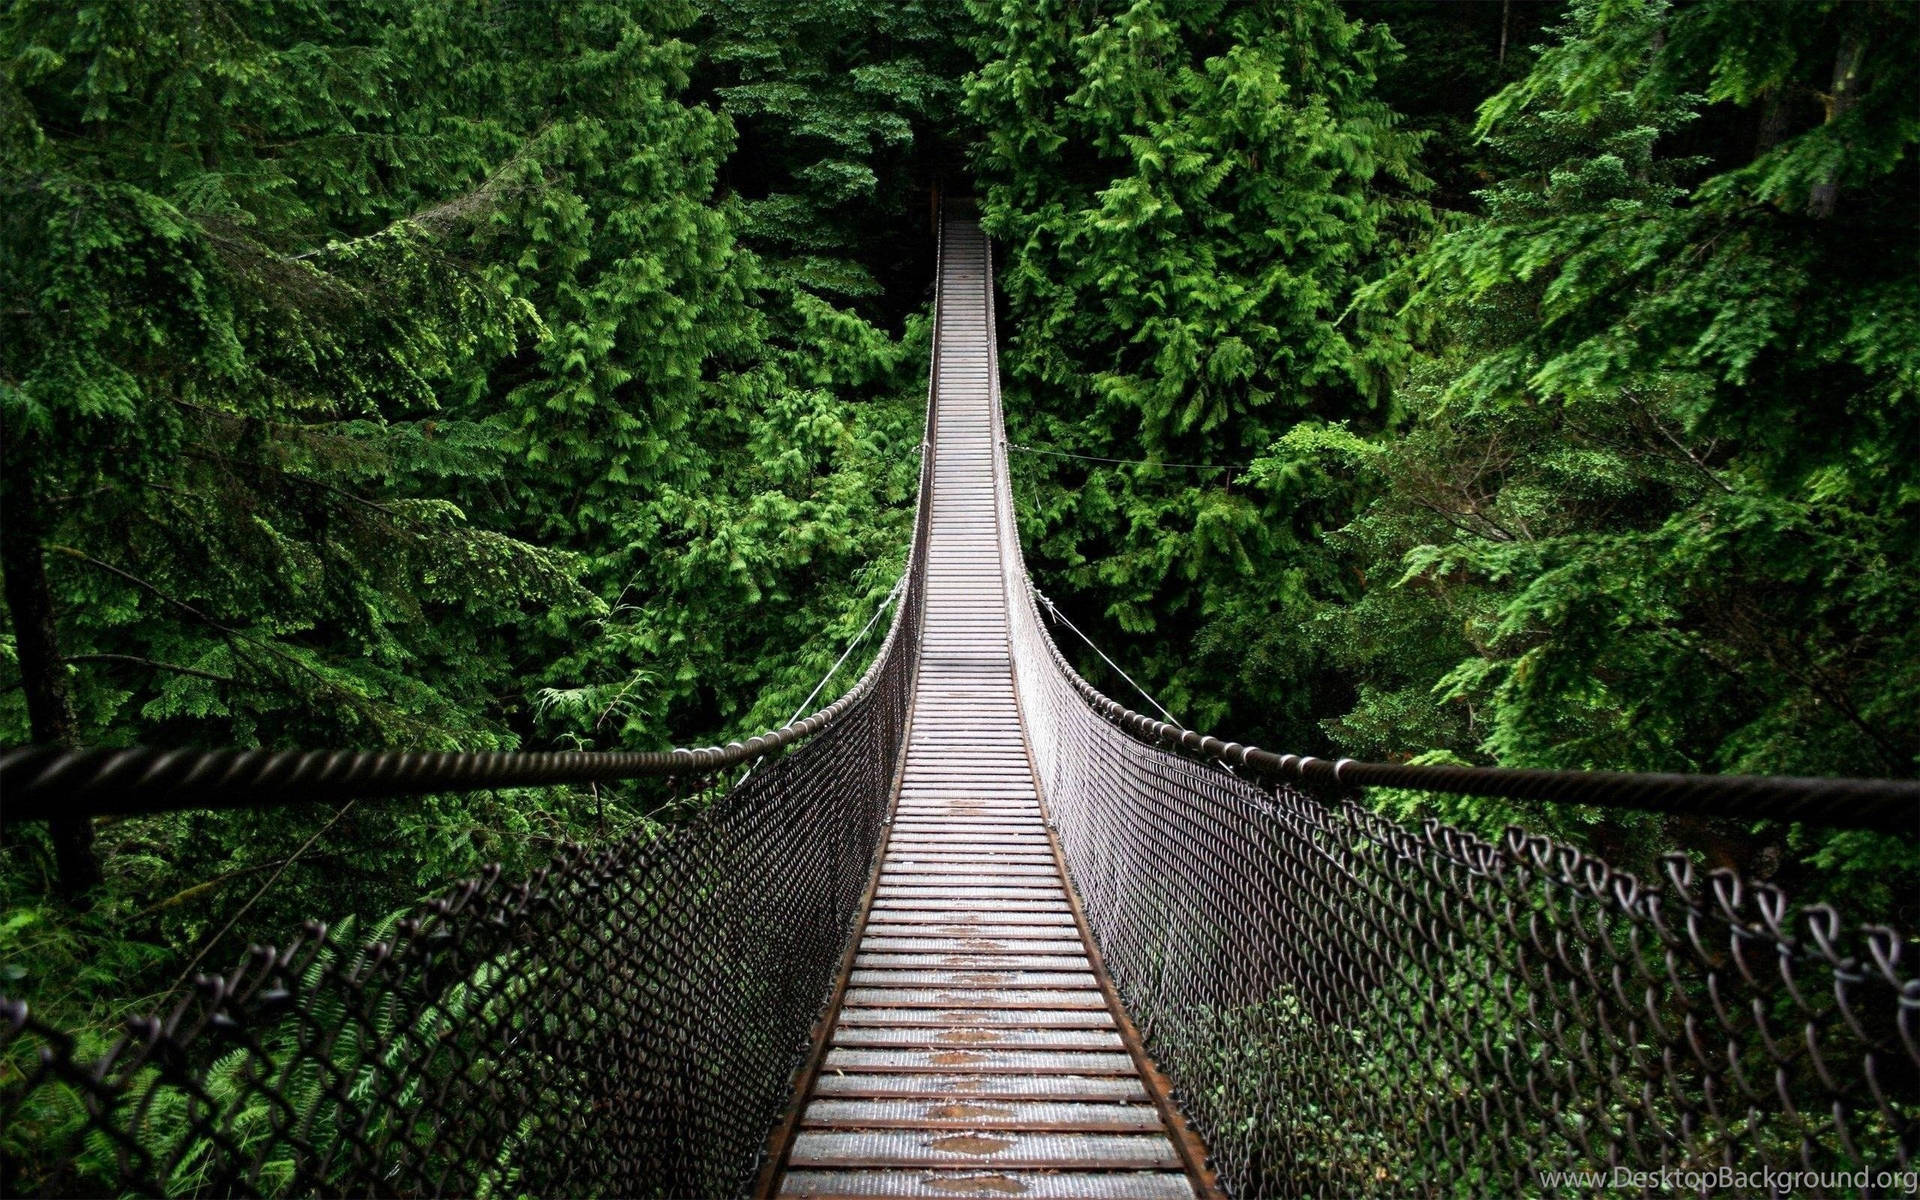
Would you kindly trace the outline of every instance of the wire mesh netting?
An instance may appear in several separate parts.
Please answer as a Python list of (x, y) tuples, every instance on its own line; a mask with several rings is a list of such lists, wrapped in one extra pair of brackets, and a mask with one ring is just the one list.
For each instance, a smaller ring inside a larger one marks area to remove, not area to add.
[(1792, 909), (1778, 891), (1668, 857), (1659, 883), (1642, 882), (1574, 849), (1515, 830), (1495, 845), (1440, 823), (1405, 829), (1348, 798), (1323, 801), (1286, 786), (1269, 787), (1132, 737), (1099, 714), (1026, 605), (1015, 605), (1016, 665), (1044, 793), (1092, 933), (1124, 1002), (1208, 1147), (1223, 1184), (1237, 1195), (1513, 1195), (1559, 1192), (1547, 1172), (1594, 1169), (1631, 1190), (1818, 1195), (1910, 1194), (1920, 1140), (1920, 984), (1911, 973), (1912, 942), (1888, 928), (1848, 931), (1831, 908)]
[(912, 541), (888, 635), (861, 679), (835, 703), (743, 745), (666, 753), (490, 753), (96, 751), (26, 748), (0, 757), (14, 820), (81, 812), (126, 812), (650, 777), (706, 802), (692, 819), (603, 846), (570, 848), (541, 873), (514, 884), (491, 872), (378, 929), (312, 922), (282, 946), (255, 946), (225, 975), (201, 977), (157, 1014), (132, 1020), (111, 1050), (92, 1054), (14, 999), (0, 999), (0, 1194), (726, 1196), (748, 1191), (828, 999), (878, 857), (904, 738), (921, 638), (933, 433), (930, 404)]
[[(1850, 928), (1826, 905), (1795, 909), (1778, 890), (1668, 856), (1659, 882), (1642, 881), (1576, 849), (1515, 829), (1495, 844), (1436, 821), (1408, 829), (1363, 806), (1351, 788), (1304, 790), (1295, 779), (1344, 780), (1337, 765), (1250, 752), (1130, 712), (1081, 680), (1042, 626), (1035, 593), (1016, 548), (1004, 563), (1016, 684), (1045, 804), (1104, 965), (1227, 1191), (1238, 1196), (1457, 1196), (1578, 1194), (1913, 1195), (1920, 1186), (1920, 943), (1887, 927)], [(1912, 785), (1492, 771), (1496, 783), (1568, 798), (1726, 811), (1818, 812), (1858, 801), (1874, 826), (1913, 830)], [(1004, 457), (994, 480), (1003, 522), (1017, 526)], [(1286, 771), (1265, 777), (1245, 766), (1255, 755)], [(1242, 763), (1239, 774), (1197, 750)]]
[(915, 638), (908, 632), (890, 645), (865, 688), (798, 749), (766, 761), (688, 824), (596, 849), (576, 848), (524, 883), (477, 878), (371, 938), (313, 923), (284, 947), (256, 947), (225, 976), (203, 978), (166, 1013), (130, 1023), (128, 1037), (101, 1061), (76, 1060), (71, 1042), (10, 1003), (6, 1061), (26, 1070), (5, 1082), (6, 1194), (186, 1193), (719, 1196), (745, 1191), (831, 986), (881, 839), (905, 717)]

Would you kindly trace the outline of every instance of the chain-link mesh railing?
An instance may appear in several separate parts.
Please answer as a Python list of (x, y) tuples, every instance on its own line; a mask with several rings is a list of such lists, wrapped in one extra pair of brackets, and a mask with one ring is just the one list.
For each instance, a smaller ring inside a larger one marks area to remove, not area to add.
[(743, 745), (659, 754), (404, 755), (21, 751), (1, 762), (15, 817), (52, 815), (68, 804), (123, 811), (647, 776), (714, 798), (695, 818), (602, 847), (570, 849), (533, 878), (515, 884), (490, 873), (380, 929), (311, 923), (282, 946), (255, 946), (224, 975), (200, 977), (161, 1013), (128, 1022), (125, 1038), (99, 1057), (13, 1000), (0, 1000), (0, 1195), (724, 1196), (745, 1193), (829, 994), (877, 857), (903, 740), (919, 643), (926, 513), (923, 501), (894, 621), (871, 667), (845, 696), (815, 714)]
[[(1094, 713), (1047, 649), (1029, 611), (1016, 660), (1045, 797), (1093, 935), (1119, 993), (1234, 1195), (1586, 1195), (1625, 1180), (1634, 1195), (1652, 1178), (1613, 1171), (1672, 1171), (1653, 1193), (1910, 1195), (1920, 1140), (1920, 992), (1907, 939), (1887, 928), (1847, 931), (1830, 908), (1791, 909), (1777, 891), (1670, 856), (1659, 882), (1644, 882), (1570, 848), (1516, 831), (1494, 844), (1436, 822), (1405, 829), (1350, 799), (1320, 800), (1286, 785), (1265, 786), (1132, 737)], [(1808, 1186), (1783, 1173), (1861, 1171), (1847, 1183)], [(1605, 1181), (1552, 1183), (1548, 1172), (1601, 1171)]]
[(493, 872), (378, 930), (313, 922), (282, 946), (255, 946), (225, 975), (199, 977), (161, 1013), (137, 1019), (103, 1056), (37, 1019), (26, 1004), (0, 996), (0, 1195), (191, 1195), (724, 1196), (745, 1193), (812, 1040), (877, 860), (903, 744), (919, 650), (935, 434), (932, 374), (912, 545), (887, 637), (863, 677), (834, 704), (743, 744), (663, 753), (222, 752), (29, 748), (0, 755), (9, 822), (71, 815), (257, 805), (651, 777), (710, 800), (692, 819), (601, 847), (571, 849), (530, 880), (510, 884)]
[[(1046, 635), (1022, 578), (1012, 578), (1013, 659), (1043, 792), (1093, 937), (1123, 1000), (1231, 1193), (1247, 1196), (1456, 1196), (1590, 1194), (1618, 1187), (1631, 1194), (1913, 1195), (1920, 1162), (1920, 987), (1911, 939), (1888, 928), (1847, 929), (1830, 907), (1791, 908), (1779, 891), (1669, 856), (1659, 881), (1643, 881), (1569, 847), (1515, 830), (1494, 844), (1435, 821), (1413, 830), (1383, 818), (1353, 799), (1228, 770), (1175, 747), (1200, 740), (1124, 710), (1080, 681)], [(1599, 1171), (1585, 1184), (1550, 1172)]]
[(72, 1043), (7, 1002), (6, 1061), (24, 1072), (5, 1082), (6, 1194), (189, 1194), (722, 1196), (744, 1191), (833, 979), (881, 837), (905, 715), (912, 650), (904, 643), (836, 721), (792, 752), (772, 760), (686, 825), (596, 849), (576, 848), (524, 883), (486, 875), (379, 931), (311, 924), (284, 947), (255, 947), (225, 975), (202, 978), (166, 1012), (130, 1023), (126, 1040), (98, 1062), (75, 1057)]
[[(573, 848), (526, 882), (476, 878), (385, 929), (312, 923), (283, 946), (255, 946), (227, 974), (201, 977), (163, 1013), (129, 1022), (124, 1040), (97, 1059), (14, 1001), (0, 1000), (2, 1194), (196, 1194), (721, 1196), (744, 1192), (833, 982), (881, 841), (905, 725), (919, 635), (919, 571), (911, 570), (890, 635), (870, 671), (845, 697), (787, 730), (739, 747), (632, 757), (620, 773), (669, 777), (682, 792), (716, 792), (746, 761), (755, 767), (691, 820), (599, 848)], [(324, 776), (324, 765), (294, 756), (249, 756), (191, 756), (140, 772), (171, 796), (168, 769), (257, 783), (297, 769)], [(26, 781), (41, 793), (57, 785), (63, 761), (93, 789), (126, 756), (32, 756)], [(333, 786), (377, 790), (399, 767), (377, 757)], [(593, 768), (596, 756), (581, 754), (546, 769)], [(482, 756), (510, 770), (526, 765), (510, 756)]]
[[(1438, 822), (1405, 828), (1357, 802), (1360, 784), (1793, 818), (1913, 833), (1920, 824), (1920, 789), (1910, 782), (1753, 779), (1426, 768), (1305, 760), (1223, 743), (1129, 711), (1086, 684), (1047, 635), (1017, 548), (1005, 564), (1017, 686), (1043, 794), (1092, 935), (1123, 1001), (1230, 1193), (1245, 1196), (1488, 1196), (1573, 1194), (1914, 1195), (1920, 1162), (1920, 990), (1913, 939), (1883, 927), (1848, 928), (1830, 907), (1792, 908), (1778, 890), (1668, 856), (1659, 881), (1640, 880), (1580, 851), (1515, 829), (1494, 844)], [(1003, 455), (996, 481), (1005, 527), (1015, 524)]]

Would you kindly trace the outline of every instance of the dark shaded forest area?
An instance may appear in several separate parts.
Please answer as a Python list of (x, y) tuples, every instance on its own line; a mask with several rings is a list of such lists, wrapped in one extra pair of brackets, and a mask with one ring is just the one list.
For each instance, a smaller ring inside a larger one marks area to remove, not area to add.
[[(75, 0), (10, 8), (0, 98), (0, 420), (4, 420), (0, 738), (7, 744), (647, 749), (739, 738), (786, 720), (891, 591), (907, 552), (924, 399), (933, 192), (974, 193), (998, 247), (1002, 365), (1023, 533), (1037, 584), (1185, 723), (1279, 750), (1385, 760), (1674, 771), (1913, 776), (1920, 705), (1920, 173), (1920, 9), (1894, 0), (1576, 0), (1572, 3), (1259, 2), (654, 2)], [(563, 844), (663, 818), (645, 793), (549, 789), (328, 808), (103, 819), (59, 836), (92, 843), (103, 877), (83, 890), (46, 831), (20, 831), (0, 854), (0, 984), (60, 1024), (99, 1029), (170, 988), (185, 969), (316, 915), (388, 913), (494, 860), (525, 872)], [(1516, 820), (1643, 868), (1671, 845), (1864, 915), (1914, 923), (1920, 868), (1911, 846), (1873, 835), (1385, 793), (1389, 810), (1490, 832)]]

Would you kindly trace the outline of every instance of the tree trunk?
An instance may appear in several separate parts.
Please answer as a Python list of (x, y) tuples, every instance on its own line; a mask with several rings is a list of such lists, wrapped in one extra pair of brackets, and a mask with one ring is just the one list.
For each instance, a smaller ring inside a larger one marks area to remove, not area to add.
[[(31, 449), (8, 436), (0, 453), (0, 571), (4, 576), (4, 594), (11, 615), (32, 740), (40, 745), (76, 746), (77, 732), (58, 645), (54, 606), (45, 571), (42, 544), (44, 518), (34, 491)], [(50, 823), (59, 891), (77, 903), (102, 878), (94, 850), (92, 821), (83, 814), (52, 819)]]
[[(1832, 84), (1826, 102), (1826, 124), (1830, 125), (1846, 115), (1858, 100), (1860, 85), (1859, 75), (1866, 48), (1866, 21), (1855, 13), (1846, 23), (1842, 31), (1840, 44), (1835, 56)], [(1815, 186), (1810, 193), (1808, 211), (1815, 219), (1827, 219), (1833, 216), (1837, 208), (1838, 182), (1837, 173)]]
[(1775, 86), (1766, 91), (1761, 106), (1757, 123), (1752, 158), (1756, 160), (1764, 156), (1785, 140), (1788, 129), (1790, 96), (1785, 86)]

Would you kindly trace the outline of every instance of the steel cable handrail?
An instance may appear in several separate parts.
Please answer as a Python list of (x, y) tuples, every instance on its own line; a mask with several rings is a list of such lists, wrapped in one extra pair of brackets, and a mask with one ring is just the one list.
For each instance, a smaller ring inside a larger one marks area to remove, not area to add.
[[(1366, 806), (1360, 788), (1393, 787), (1914, 832), (1920, 787), (1907, 781), (1688, 776), (1376, 764), (1285, 756), (1203, 735), (1128, 709), (1081, 678), (1046, 631), (1021, 557), (1004, 453), (995, 472), (1016, 690), (1045, 806), (1094, 939), (1122, 1000), (1229, 1192), (1245, 1196), (1550, 1195), (1569, 1187), (1740, 1194), (1895, 1194), (1920, 1166), (1920, 941), (1886, 926), (1849, 926), (1829, 905), (1793, 906), (1779, 889), (1669, 853), (1643, 879), (1579, 849), (1514, 827), (1492, 841), (1435, 820), (1404, 826)], [(999, 418), (997, 367), (990, 391)]]
[[(1690, 774), (1378, 763), (1277, 753), (1207, 735), (1134, 710), (1106, 696), (1078, 674), (1049, 637), (1043, 649), (1089, 710), (1138, 741), (1207, 762), (1229, 765), (1240, 775), (1280, 785), (1300, 785), (1322, 796), (1339, 796), (1374, 787), (1684, 813), (1741, 819), (1767, 818), (1920, 836), (1920, 781), (1884, 779)], [(1019, 583), (1031, 591), (1032, 583), (1023, 575)]]
[[(1278, 753), (1205, 734), (1135, 710), (1105, 695), (1078, 673), (1049, 636), (1028, 641), (1052, 663), (1092, 712), (1139, 742), (1235, 769), (1237, 774), (1278, 785), (1300, 785), (1322, 796), (1349, 795), (1362, 788), (1377, 787), (1748, 819), (1767, 818), (1920, 837), (1920, 781), (1876, 778), (1727, 775), (1382, 763)], [(1015, 535), (1009, 544), (1008, 600), (1038, 622), (1038, 606), (1067, 621), (1030, 580)], [(1088, 645), (1144, 697), (1153, 698), (1089, 640)], [(1002, 477), (1008, 529), (1014, 528), (1010, 494)]]
[[(422, 752), (418, 751), (85, 749), (31, 746), (0, 753), (0, 819), (7, 824), (65, 816), (264, 806), (359, 797), (385, 797), (500, 788), (602, 783), (647, 777), (700, 778), (767, 757), (832, 728), (873, 691), (884, 665), (896, 651), (912, 653), (899, 645), (908, 606), (898, 607), (886, 637), (870, 666), (847, 693), (813, 713), (739, 743), (656, 752), (568, 751)], [(915, 542), (909, 556), (908, 577), (919, 578), (921, 519), (916, 518)]]
[[(382, 751), (20, 747), (0, 753), (0, 825), (69, 816), (271, 806), (306, 802), (504, 788), (597, 784), (640, 778), (699, 779), (759, 761), (833, 728), (870, 695), (894, 653), (912, 654), (916, 647), (903, 645), (903, 632), (912, 623), (907, 609), (920, 601), (934, 453), (923, 452), (907, 567), (887, 599), (904, 590), (910, 594), (897, 606), (885, 639), (861, 678), (842, 696), (812, 713), (748, 739), (717, 746), (651, 751)], [(935, 419), (930, 393), (922, 448), (932, 446)]]
[(885, 642), (853, 689), (815, 713), (739, 744), (668, 752), (368, 753), (117, 750), (13, 752), (0, 779), (10, 819), (76, 810), (127, 811), (661, 777), (712, 800), (590, 847), (568, 846), (524, 881), (507, 881), (497, 866), (385, 921), (313, 921), (276, 944), (255, 944), (224, 970), (198, 975), (154, 1010), (128, 1018), (110, 1045), (56, 1028), (18, 998), (0, 997), (0, 1192), (19, 1194), (727, 1196), (746, 1192), (829, 995), (883, 839), (911, 708), (921, 638), (937, 417), (930, 402), (908, 565)]
[[(1094, 713), (1141, 743), (1238, 769), (1236, 773), (1277, 785), (1300, 785), (1322, 796), (1350, 795), (1360, 788), (1375, 787), (1698, 814), (1741, 819), (1768, 818), (1920, 836), (1920, 781), (1859, 778), (1722, 775), (1381, 763), (1277, 753), (1204, 734), (1139, 712), (1103, 694), (1077, 673), (1050, 636), (1025, 638), (1025, 645), (1041, 652)], [(1037, 601), (1052, 610), (1053, 602), (1040, 595), (1025, 567), (1017, 531), (1006, 450), (1085, 457), (1010, 443), (1005, 432), (998, 373), (997, 336), (990, 323), (992, 373), (991, 394), (998, 431), (995, 482), (1001, 504), (1008, 603), (1038, 631)], [(1151, 701), (1150, 695), (1108, 659), (1110, 666)], [(992, 287), (991, 256), (987, 284)]]

